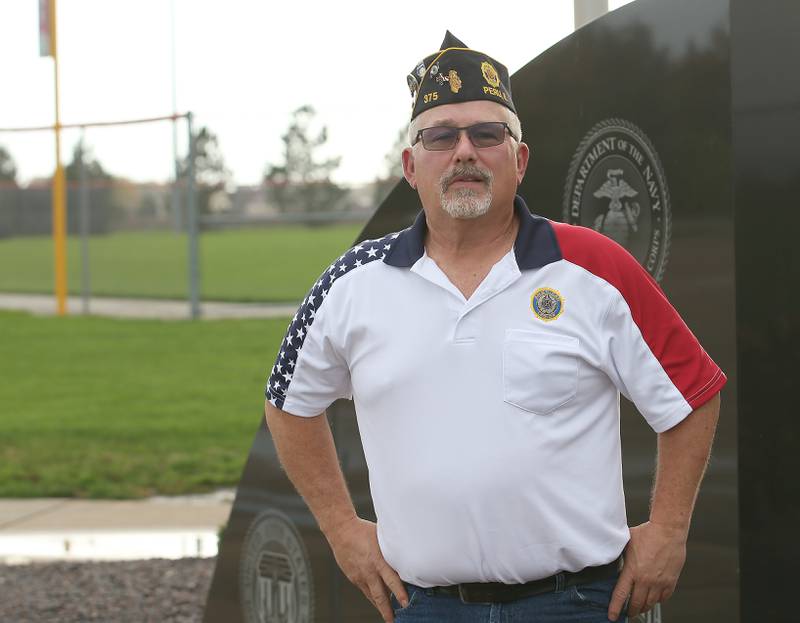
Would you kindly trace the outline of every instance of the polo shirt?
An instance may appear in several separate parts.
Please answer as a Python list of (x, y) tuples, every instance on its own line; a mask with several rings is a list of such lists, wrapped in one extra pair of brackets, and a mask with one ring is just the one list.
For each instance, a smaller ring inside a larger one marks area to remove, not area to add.
[(469, 582), (520, 583), (614, 561), (629, 540), (623, 490), (620, 435), (620, 393), (629, 398), (656, 433), (670, 429), (720, 390), (726, 379), (647, 272), (618, 244), (591, 229), (554, 222), (531, 214), (520, 196), (514, 202), (520, 225), (513, 249), (496, 263), (468, 300), (424, 251), (426, 224), (422, 212), (409, 229), (355, 245), (333, 263), (313, 286), (291, 322), (266, 386), (266, 396), (274, 406), (300, 417), (318, 416), (337, 398), (353, 399), (367, 464), (381, 553), (403, 580), (424, 587)]

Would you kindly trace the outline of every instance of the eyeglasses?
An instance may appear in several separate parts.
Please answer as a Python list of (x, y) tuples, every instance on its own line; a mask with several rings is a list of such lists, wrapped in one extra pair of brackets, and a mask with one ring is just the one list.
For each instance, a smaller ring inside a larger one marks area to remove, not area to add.
[(512, 138), (517, 140), (506, 122), (483, 122), (463, 127), (440, 126), (430, 127), (419, 130), (412, 145), (421, 140), (425, 150), (434, 151), (444, 151), (453, 149), (458, 143), (461, 130), (465, 130), (470, 142), (477, 148), (485, 148), (499, 145), (504, 142), (506, 129)]

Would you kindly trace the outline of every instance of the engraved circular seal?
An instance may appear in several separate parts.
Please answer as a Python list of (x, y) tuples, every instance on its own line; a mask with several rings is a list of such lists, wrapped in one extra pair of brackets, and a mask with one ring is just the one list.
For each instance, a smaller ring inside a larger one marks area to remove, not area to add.
[(663, 168), (653, 144), (640, 128), (626, 120), (613, 118), (602, 121), (591, 128), (581, 141), (572, 159), (567, 177), (563, 200), (563, 218), (565, 222), (590, 227), (608, 236), (626, 248), (656, 280), (660, 281), (664, 274), (669, 255), (671, 231), (671, 211), (668, 188)]
[(548, 287), (544, 287), (536, 289), (531, 297), (531, 309), (537, 317), (546, 322), (554, 320), (562, 314), (563, 310), (563, 298), (558, 291)]
[(300, 534), (286, 515), (274, 508), (258, 514), (248, 529), (244, 539), (240, 567), (240, 596), (244, 619), (248, 623), (311, 623), (313, 619), (313, 582), (308, 555)]

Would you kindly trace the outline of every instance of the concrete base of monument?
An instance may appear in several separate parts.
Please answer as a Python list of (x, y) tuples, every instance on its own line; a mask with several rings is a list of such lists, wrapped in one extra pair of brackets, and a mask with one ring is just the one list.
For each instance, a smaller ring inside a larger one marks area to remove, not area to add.
[(142, 500), (8, 499), (0, 501), (0, 563), (13, 564), (52, 560), (132, 560), (154, 558), (210, 557), (217, 555), (218, 537), (227, 522), (234, 495), (231, 489), (206, 495), (150, 498)]

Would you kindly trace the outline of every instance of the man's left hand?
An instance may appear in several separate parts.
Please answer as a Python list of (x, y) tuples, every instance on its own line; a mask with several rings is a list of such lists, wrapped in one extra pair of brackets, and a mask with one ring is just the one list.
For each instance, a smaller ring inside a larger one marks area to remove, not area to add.
[(626, 599), (630, 596), (627, 612), (629, 618), (650, 610), (657, 603), (666, 601), (673, 593), (686, 558), (686, 548), (687, 530), (650, 521), (630, 529), (631, 538), (624, 551), (624, 565), (612, 595), (607, 617), (612, 621), (617, 621)]

